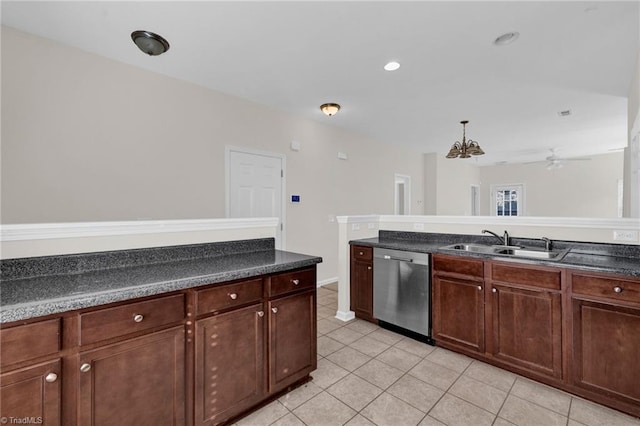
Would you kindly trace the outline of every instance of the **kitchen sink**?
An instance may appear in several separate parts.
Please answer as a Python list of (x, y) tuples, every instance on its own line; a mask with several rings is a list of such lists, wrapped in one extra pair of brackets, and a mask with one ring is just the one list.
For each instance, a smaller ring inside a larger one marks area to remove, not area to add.
[(469, 252), (520, 258), (542, 259), (547, 260), (560, 260), (569, 250), (555, 250), (549, 251), (543, 250), (529, 249), (517, 246), (504, 246), (488, 245), (473, 243), (460, 243), (442, 247), (442, 249)]
[(444, 247), (444, 248), (457, 250), (471, 252), (487, 253), (490, 254), (494, 252), (494, 247), (480, 244), (455, 244), (455, 245)]
[(522, 249), (514, 249), (506, 248), (504, 249), (496, 249), (494, 253), (495, 254), (510, 255), (508, 256), (522, 257), (542, 259), (553, 260), (565, 254), (566, 250), (560, 251), (545, 251)]

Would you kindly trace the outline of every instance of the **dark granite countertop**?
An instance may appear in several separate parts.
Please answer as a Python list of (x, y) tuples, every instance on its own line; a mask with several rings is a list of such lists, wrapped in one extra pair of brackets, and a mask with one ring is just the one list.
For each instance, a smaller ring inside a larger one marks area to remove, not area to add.
[[(554, 241), (554, 248), (569, 251), (559, 260), (550, 260), (515, 258), (510, 256), (450, 250), (442, 248), (451, 244), (465, 243), (496, 244), (494, 237), (473, 235), (380, 231), (378, 237), (350, 241), (350, 244), (424, 253), (436, 253), (469, 257), (488, 258), (502, 261), (572, 268), (591, 271), (613, 273), (631, 276), (640, 277), (640, 246), (634, 245), (611, 244), (564, 241)], [(511, 244), (527, 247), (541, 248), (545, 245), (542, 240), (511, 238)]]
[[(15, 260), (3, 261), (3, 279), (0, 283), (0, 323), (10, 322), (153, 295), (205, 285), (290, 270), (314, 265), (321, 262), (322, 258), (272, 249), (274, 244), (255, 244), (254, 240), (247, 240), (253, 242), (230, 251), (224, 249), (211, 251), (211, 247), (220, 248), (222, 243), (194, 246), (191, 252), (185, 253), (185, 248), (168, 248), (169, 253), (160, 249), (97, 253), (85, 255), (61, 256), (42, 258), (31, 258), (32, 264), (25, 266), (25, 261)], [(104, 256), (111, 256), (110, 261), (98, 260)], [(186, 256), (173, 257), (179, 252)], [(79, 267), (80, 262), (86, 266)]]

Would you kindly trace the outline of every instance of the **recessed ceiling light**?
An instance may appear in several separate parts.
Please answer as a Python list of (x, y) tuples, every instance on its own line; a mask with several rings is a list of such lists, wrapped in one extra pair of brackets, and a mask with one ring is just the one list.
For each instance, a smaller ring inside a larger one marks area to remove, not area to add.
[(391, 61), (384, 66), (384, 69), (387, 71), (394, 71), (400, 68), (400, 64), (399, 63), (395, 61)]
[(519, 35), (519, 32), (508, 32), (498, 37), (494, 40), (494, 44), (498, 46), (501, 46), (510, 44), (514, 42), (518, 39)]

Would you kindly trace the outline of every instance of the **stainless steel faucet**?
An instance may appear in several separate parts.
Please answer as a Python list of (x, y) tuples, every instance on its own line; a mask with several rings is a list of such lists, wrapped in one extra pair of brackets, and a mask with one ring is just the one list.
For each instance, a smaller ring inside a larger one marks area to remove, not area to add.
[(542, 240), (545, 241), (545, 247), (546, 251), (551, 251), (552, 249), (552, 240), (546, 237), (541, 237)]
[(510, 237), (507, 231), (505, 229), (503, 237), (501, 237), (497, 234), (491, 231), (484, 229), (486, 230), (482, 230), (482, 233), (488, 233), (494, 236), (499, 239), (500, 243), (505, 246), (509, 246), (510, 244)]

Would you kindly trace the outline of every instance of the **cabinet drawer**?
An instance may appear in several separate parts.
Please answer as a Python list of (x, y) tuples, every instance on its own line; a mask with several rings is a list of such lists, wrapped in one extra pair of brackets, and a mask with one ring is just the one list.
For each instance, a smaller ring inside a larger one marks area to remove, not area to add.
[(315, 267), (311, 269), (299, 270), (297, 271), (271, 276), (267, 283), (267, 295), (271, 297), (305, 288), (315, 288), (316, 284), (316, 274)]
[(133, 303), (86, 313), (80, 314), (80, 344), (85, 345), (96, 342), (177, 322), (183, 320), (185, 316), (184, 296), (180, 294), (141, 302)]
[(60, 349), (60, 319), (53, 319), (45, 321), (3, 329), (0, 330), (0, 366), (4, 366), (19, 362), (57, 353)]
[(574, 274), (572, 276), (572, 290), (574, 294), (597, 297), (629, 302), (640, 303), (640, 281), (634, 281), (609, 277)]
[(371, 247), (357, 246), (351, 245), (351, 258), (355, 260), (371, 261), (373, 257), (373, 250)]
[(481, 278), (484, 276), (483, 260), (470, 259), (457, 256), (451, 256), (433, 255), (433, 268), (434, 272), (454, 273)]
[(491, 266), (491, 280), (507, 283), (521, 284), (535, 287), (559, 290), (561, 289), (561, 270), (557, 269), (546, 269), (542, 267), (536, 267), (518, 266), (493, 263)]
[(260, 301), (262, 297), (262, 278), (241, 282), (233, 284), (224, 285), (196, 292), (196, 297), (197, 315), (201, 315), (218, 311), (237, 306), (243, 305), (248, 303)]

